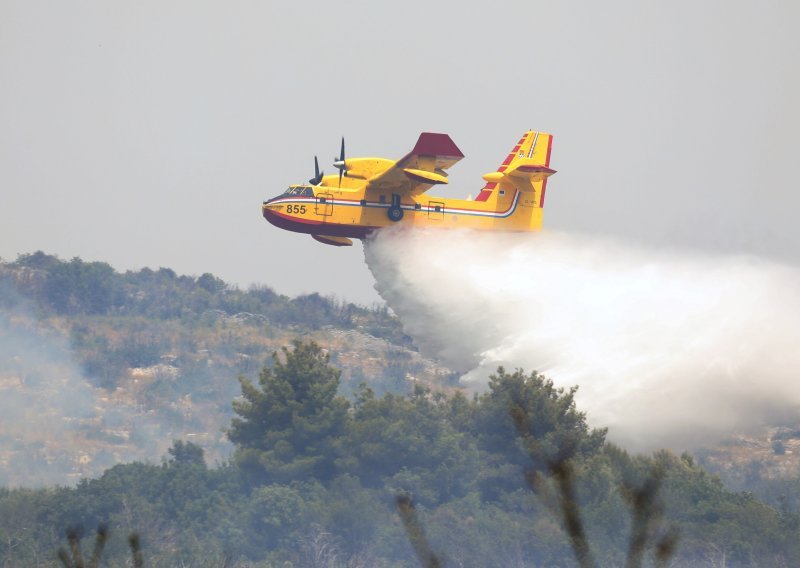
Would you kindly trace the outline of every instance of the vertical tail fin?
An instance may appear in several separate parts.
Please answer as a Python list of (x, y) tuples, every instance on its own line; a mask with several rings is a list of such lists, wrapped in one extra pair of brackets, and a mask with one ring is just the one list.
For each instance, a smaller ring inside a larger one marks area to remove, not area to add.
[(549, 168), (550, 156), (552, 145), (552, 135), (542, 132), (528, 131), (521, 138), (495, 172), (484, 176), (487, 182), (480, 194), (476, 197), (476, 201), (486, 201), (499, 184), (508, 184), (521, 190), (534, 191), (538, 194), (539, 207), (543, 207), (547, 178), (555, 172)]

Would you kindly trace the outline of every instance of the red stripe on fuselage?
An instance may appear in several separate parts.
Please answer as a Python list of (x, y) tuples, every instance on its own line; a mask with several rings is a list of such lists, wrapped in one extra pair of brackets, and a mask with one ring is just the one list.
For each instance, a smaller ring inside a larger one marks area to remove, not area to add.
[(294, 232), (310, 234), (318, 234), (330, 236), (345, 237), (363, 239), (370, 233), (380, 227), (334, 224), (315, 220), (303, 219), (286, 215), (273, 210), (263, 209), (263, 215), (266, 220), (277, 227)]

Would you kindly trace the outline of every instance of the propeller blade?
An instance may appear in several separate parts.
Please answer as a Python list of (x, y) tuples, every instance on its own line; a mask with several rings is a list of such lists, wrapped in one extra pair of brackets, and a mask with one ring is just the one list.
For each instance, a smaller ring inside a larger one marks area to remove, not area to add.
[(339, 171), (339, 188), (341, 186), (342, 175), (347, 176), (346, 162), (345, 153), (345, 142), (344, 137), (342, 137), (340, 153), (339, 157), (335, 157), (334, 165)]
[(315, 176), (308, 181), (313, 185), (319, 185), (322, 180), (324, 173), (319, 170), (317, 155), (314, 159), (315, 165)]

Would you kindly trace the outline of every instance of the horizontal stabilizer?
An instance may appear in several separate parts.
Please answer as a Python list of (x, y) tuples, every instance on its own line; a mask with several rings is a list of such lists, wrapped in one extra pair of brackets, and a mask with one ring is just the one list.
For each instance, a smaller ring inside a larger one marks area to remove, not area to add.
[(543, 204), (547, 178), (557, 172), (549, 168), (552, 139), (552, 134), (530, 130), (525, 133), (511, 150), (496, 171), (482, 176), (487, 183), (476, 198), (476, 201), (486, 201), (500, 185), (502, 190), (512, 187), (521, 192), (534, 192), (533, 202), (538, 202), (541, 208)]
[(556, 173), (556, 171), (541, 163), (535, 163), (533, 159), (519, 158), (510, 166), (503, 171), (492, 172), (484, 175), (483, 179), (490, 183), (509, 182), (522, 191), (534, 189), (528, 185), (526, 180), (524, 183), (517, 183), (526, 179), (532, 182), (540, 182), (552, 175)]
[(557, 172), (542, 163), (525, 163), (533, 160), (519, 159), (503, 173), (507, 175), (515, 177), (523, 177), (535, 181), (541, 181)]
[(312, 238), (322, 243), (334, 246), (352, 246), (353, 242), (349, 238), (343, 237), (314, 234), (311, 234)]

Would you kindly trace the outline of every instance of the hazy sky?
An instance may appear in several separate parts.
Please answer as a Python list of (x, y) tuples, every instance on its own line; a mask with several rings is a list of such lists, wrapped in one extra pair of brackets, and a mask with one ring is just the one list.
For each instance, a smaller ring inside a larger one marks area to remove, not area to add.
[(271, 226), (260, 215), (260, 202), (313, 175), (313, 155), (318, 154), (327, 172), (344, 134), (350, 155), (402, 156), (422, 131), (448, 132), (467, 156), (451, 172), (450, 196), (476, 195), (483, 173), (494, 170), (524, 130), (534, 128), (555, 134), (551, 165), (560, 172), (549, 183), (544, 225), (562, 231), (612, 234), (648, 245), (762, 254), (800, 265), (800, 233), (797, 171), (800, 124), (800, 10), (798, 2), (624, 2), (488, 2), (480, 9), (463, 2), (324, 2), (0, 1), (0, 256), (8, 260), (38, 249), (61, 256), (108, 261), (119, 270), (166, 266), (183, 273), (211, 272), (242, 287), (258, 281), (290, 295), (314, 290), (369, 304), (378, 298), (360, 246), (333, 248)]

